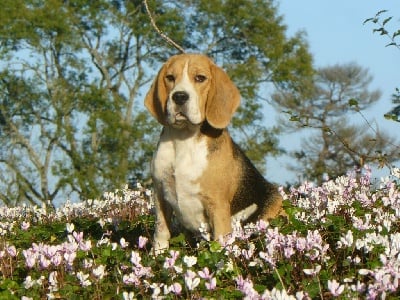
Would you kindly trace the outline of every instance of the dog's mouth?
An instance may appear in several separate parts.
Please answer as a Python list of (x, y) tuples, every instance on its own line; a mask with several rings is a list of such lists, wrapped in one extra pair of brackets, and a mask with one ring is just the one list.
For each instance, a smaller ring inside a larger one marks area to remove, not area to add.
[(189, 120), (187, 116), (181, 112), (178, 112), (175, 116), (175, 122), (179, 123), (180, 122), (185, 122)]
[(184, 113), (182, 112), (178, 112), (173, 115), (173, 117), (169, 120), (171, 120), (170, 124), (174, 127), (179, 128), (183, 128), (189, 126), (195, 126), (200, 125), (195, 123)]

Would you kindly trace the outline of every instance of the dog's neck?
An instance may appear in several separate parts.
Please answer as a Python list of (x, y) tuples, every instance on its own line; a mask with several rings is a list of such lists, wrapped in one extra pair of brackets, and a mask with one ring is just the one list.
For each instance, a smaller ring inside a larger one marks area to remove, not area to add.
[(212, 127), (206, 120), (201, 124), (200, 131), (201, 133), (205, 135), (213, 138), (217, 138), (218, 137), (222, 134), (223, 130), (224, 129), (219, 129)]
[(164, 130), (169, 131), (172, 137), (173, 136), (179, 140), (183, 140), (189, 138), (203, 135), (212, 138), (218, 138), (222, 134), (225, 129), (219, 129), (212, 127), (206, 120), (199, 125), (191, 125), (184, 127), (180, 128), (170, 127), (164, 127)]

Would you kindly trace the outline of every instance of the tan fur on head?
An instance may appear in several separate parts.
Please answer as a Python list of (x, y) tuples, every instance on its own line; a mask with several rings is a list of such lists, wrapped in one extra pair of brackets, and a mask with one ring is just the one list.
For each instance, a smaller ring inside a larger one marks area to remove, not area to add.
[(153, 83), (145, 98), (144, 103), (146, 107), (149, 111), (157, 120), (160, 124), (165, 125), (166, 104), (168, 95), (164, 81), (165, 74), (166, 64), (164, 64)]
[(167, 87), (165, 78), (173, 68), (176, 61), (181, 60), (187, 60), (191, 66), (202, 63), (202, 68), (208, 68), (207, 72), (210, 76), (205, 83), (210, 87), (202, 89), (209, 93), (201, 95), (203, 99), (202, 103), (201, 111), (205, 112), (203, 118), (207, 120), (212, 127), (220, 129), (227, 127), (232, 116), (240, 104), (240, 93), (227, 74), (220, 68), (213, 63), (210, 59), (198, 54), (180, 54), (172, 57), (163, 65), (145, 98), (144, 104), (149, 111), (157, 120), (161, 125), (166, 125), (167, 107), (167, 101), (169, 101), (171, 88)]
[(238, 107), (240, 103), (240, 94), (238, 90), (224, 71), (215, 65), (213, 63), (212, 67), (212, 71), (213, 77), (211, 81), (211, 85), (209, 93), (207, 98), (206, 109), (206, 118), (210, 125), (214, 127), (219, 129), (226, 128), (228, 125), (232, 116)]

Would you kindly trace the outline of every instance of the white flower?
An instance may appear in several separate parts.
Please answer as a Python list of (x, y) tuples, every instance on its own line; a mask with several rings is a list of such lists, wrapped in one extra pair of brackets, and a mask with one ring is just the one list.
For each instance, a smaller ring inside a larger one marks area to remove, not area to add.
[[(54, 287), (57, 287), (58, 282), (57, 277), (57, 271), (54, 271), (49, 274), (49, 284)], [(57, 289), (53, 289), (53, 291), (55, 290)]]
[(368, 275), (373, 271), (371, 271), (367, 269), (361, 269), (357, 272), (361, 275)]
[(125, 238), (122, 237), (120, 240), (120, 244), (121, 248), (126, 248), (129, 244), (129, 242), (126, 242)]
[(395, 177), (400, 179), (400, 169), (398, 168), (393, 168), (391, 174)]
[(197, 257), (193, 256), (185, 256), (183, 259), (184, 263), (190, 268), (191, 267), (197, 263)]
[(103, 228), (104, 227), (106, 223), (104, 219), (100, 218), (102, 219), (99, 219), (98, 224), (99, 222), (99, 225)]
[(102, 279), (106, 274), (105, 270), (105, 266), (103, 265), (99, 265), (97, 268), (93, 269), (93, 273), (97, 278)]
[(308, 275), (314, 276), (320, 272), (321, 268), (321, 267), (322, 266), (318, 265), (314, 268), (316, 269), (303, 269), (303, 272)]
[(85, 258), (83, 262), (83, 265), (85, 269), (91, 268), (93, 264), (93, 259), (87, 259)]
[(328, 280), (328, 288), (334, 297), (336, 297), (343, 293), (345, 285), (340, 285), (335, 279), (333, 280)]
[(112, 251), (115, 251), (117, 248), (118, 244), (115, 242), (113, 243), (111, 243), (112, 249)]
[(207, 241), (210, 241), (211, 239), (211, 235), (209, 231), (209, 226), (205, 223), (202, 222), (200, 225), (199, 231), (201, 235), (201, 237)]
[(36, 282), (38, 285), (42, 285), (44, 280), (45, 280), (45, 278), (42, 274), (42, 276), (40, 276), (40, 278), (36, 280)]
[(273, 289), (271, 292), (271, 298), (274, 300), (296, 300), (296, 298), (294, 296), (290, 295), (287, 294), (286, 290), (278, 290), (274, 288)]
[(353, 243), (354, 240), (352, 231), (348, 230), (346, 234), (347, 235), (342, 236), (338, 242), (337, 244), (339, 248), (342, 248), (343, 246), (350, 247), (354, 244)]
[(129, 292), (129, 293), (125, 291), (123, 293), (123, 299), (126, 300), (133, 300), (134, 298), (134, 292)]
[(85, 274), (81, 271), (79, 271), (76, 275), (79, 280), (81, 285), (84, 287), (90, 286), (91, 284), (90, 280), (88, 280), (89, 274)]
[(34, 280), (32, 280), (32, 278), (30, 275), (26, 277), (24, 283), (24, 285), (25, 289), (29, 289), (37, 282)]
[(68, 223), (67, 222), (66, 227), (68, 233), (72, 233), (74, 230), (74, 224), (72, 223)]

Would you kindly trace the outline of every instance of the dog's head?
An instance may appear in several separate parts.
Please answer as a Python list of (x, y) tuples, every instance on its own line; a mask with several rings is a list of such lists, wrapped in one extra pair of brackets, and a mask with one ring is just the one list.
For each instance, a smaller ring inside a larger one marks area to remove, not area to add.
[(209, 58), (203, 55), (195, 54), (180, 54), (172, 57), (163, 65), (151, 87), (145, 99), (145, 105), (152, 115), (163, 125), (171, 126), (177, 128), (183, 128), (189, 125), (201, 125), (206, 119), (212, 127), (220, 129), (227, 127), (233, 114), (239, 105), (240, 99), (240, 95), (238, 90), (224, 71), (213, 63)]

